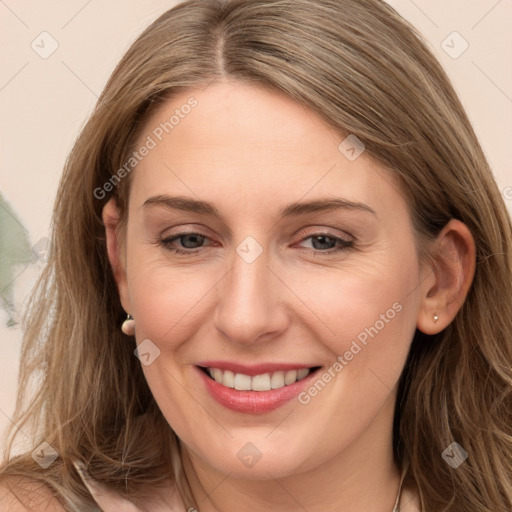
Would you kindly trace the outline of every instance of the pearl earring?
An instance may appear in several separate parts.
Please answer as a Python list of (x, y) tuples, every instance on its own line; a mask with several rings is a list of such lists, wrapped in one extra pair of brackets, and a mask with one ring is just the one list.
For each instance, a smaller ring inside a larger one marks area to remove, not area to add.
[(437, 314), (434, 314), (433, 318), (434, 322), (437, 322), (439, 317), (438, 316)]
[(133, 336), (135, 332), (135, 322), (133, 318), (129, 313), (126, 320), (123, 323), (121, 329), (123, 333), (129, 336)]

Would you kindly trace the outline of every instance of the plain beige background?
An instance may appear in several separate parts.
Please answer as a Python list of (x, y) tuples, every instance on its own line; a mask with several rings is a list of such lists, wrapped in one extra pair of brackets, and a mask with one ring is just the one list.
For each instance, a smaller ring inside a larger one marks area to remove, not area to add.
[[(0, 119), (2, 147), (1, 154), (0, 191), (27, 228), (32, 244), (48, 235), (52, 205), (65, 158), (116, 63), (144, 27), (177, 2), (160, 0), (59, 0), (41, 2), (34, 0), (0, 0), (0, 43), (3, 55), (0, 79)], [(512, 213), (512, 173), (510, 165), (512, 158), (512, 0), (389, 0), (391, 4), (424, 35), (452, 79), (479, 137), (509, 208)], [(0, 435), (12, 420), (21, 338), (20, 328), (6, 328), (7, 313), (0, 309)], [(24, 297), (40, 271), (40, 263), (24, 268), (15, 282), (15, 301), (21, 311)]]

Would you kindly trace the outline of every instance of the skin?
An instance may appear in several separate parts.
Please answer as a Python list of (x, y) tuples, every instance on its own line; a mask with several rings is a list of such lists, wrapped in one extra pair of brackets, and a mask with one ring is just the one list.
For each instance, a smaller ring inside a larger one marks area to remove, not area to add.
[[(416, 327), (430, 335), (439, 332), (450, 323), (464, 301), (474, 274), (475, 251), (473, 238), (465, 225), (453, 219), (435, 241), (440, 253), (434, 261), (420, 265), (407, 204), (391, 173), (372, 162), (365, 153), (351, 162), (337, 148), (344, 138), (314, 114), (280, 93), (228, 80), (177, 94), (152, 113), (139, 137), (139, 145), (193, 95), (199, 103), (137, 166), (132, 175), (126, 233), (121, 238), (116, 230), (120, 216), (113, 199), (103, 210), (109, 254), (124, 309), (135, 318), (137, 344), (148, 338), (160, 349), (160, 356), (150, 365), (142, 367), (153, 394), (166, 419), (183, 443), (185, 469), (201, 511), (315, 511), (391, 512), (398, 491), (399, 473), (392, 456), (392, 423), (397, 385)], [(273, 412), (255, 415), (230, 411), (211, 399), (193, 367), (203, 360), (302, 363), (304, 367), (323, 366), (321, 374), (348, 350), (359, 334), (377, 322), (396, 303), (402, 308), (306, 406), (294, 399)], [(281, 219), (277, 212), (290, 202), (337, 197), (367, 205), (376, 213), (348, 208)], [(165, 208), (161, 205), (143, 206), (148, 198), (168, 194), (209, 201), (219, 209), (220, 217)], [(206, 236), (204, 242), (177, 238), (170, 246), (188, 251), (199, 248), (197, 254), (177, 255), (157, 241), (189, 231)], [(263, 252), (249, 264), (235, 250), (249, 235), (259, 243)], [(252, 468), (243, 464), (236, 454), (250, 441), (262, 455)], [(354, 242), (353, 247), (328, 255), (338, 244), (317, 239), (324, 232)]]

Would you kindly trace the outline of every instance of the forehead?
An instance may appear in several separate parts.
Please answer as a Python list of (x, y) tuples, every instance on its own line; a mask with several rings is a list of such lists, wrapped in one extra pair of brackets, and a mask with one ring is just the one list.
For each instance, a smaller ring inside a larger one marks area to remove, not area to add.
[(139, 201), (152, 194), (185, 194), (225, 202), (226, 198), (242, 201), (249, 207), (267, 208), (279, 200), (296, 201), (306, 194), (309, 199), (328, 194), (339, 194), (349, 200), (369, 202), (375, 204), (395, 201), (398, 191), (390, 173), (380, 168), (363, 153), (359, 158), (351, 161), (339, 147), (346, 136), (339, 133), (311, 111), (279, 92), (235, 82), (228, 81), (213, 84), (203, 89), (184, 90), (164, 102), (146, 121), (136, 146), (140, 148), (150, 137), (155, 145), (135, 168), (132, 185)]

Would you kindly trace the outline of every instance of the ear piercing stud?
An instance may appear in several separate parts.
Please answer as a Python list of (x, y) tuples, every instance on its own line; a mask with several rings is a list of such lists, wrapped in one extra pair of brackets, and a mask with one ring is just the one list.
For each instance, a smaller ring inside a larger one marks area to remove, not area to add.
[(129, 313), (126, 320), (123, 323), (121, 327), (122, 332), (127, 335), (129, 336), (133, 336), (135, 332), (135, 322), (133, 318)]
[(438, 316), (437, 314), (434, 314), (433, 319), (434, 322), (437, 322), (439, 317)]

